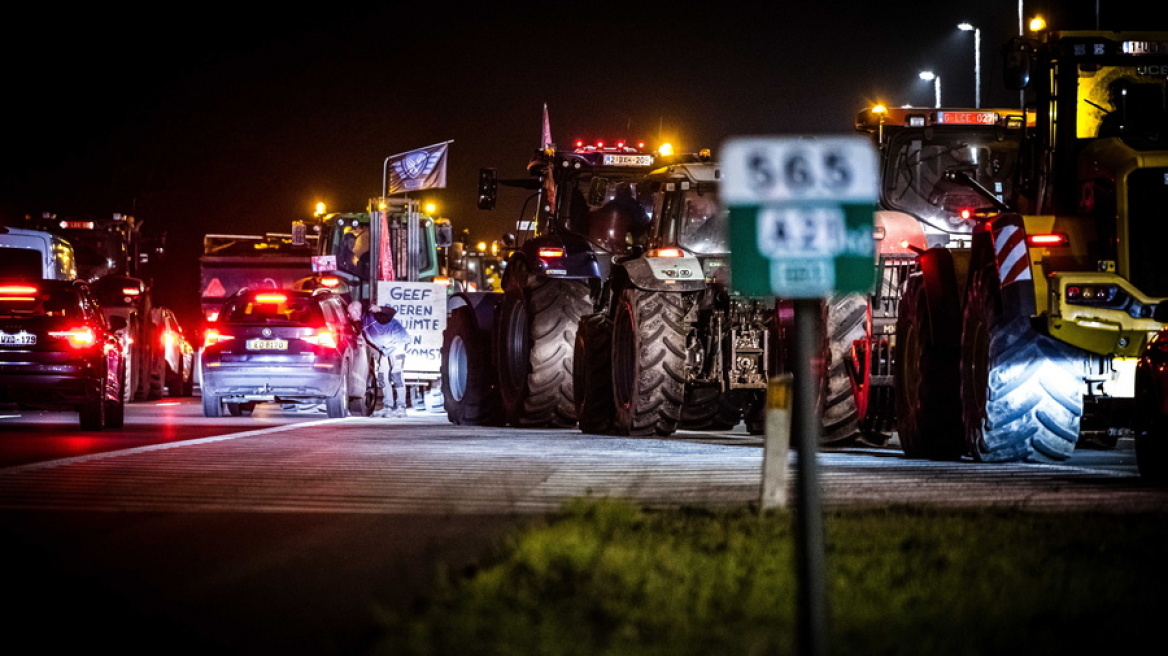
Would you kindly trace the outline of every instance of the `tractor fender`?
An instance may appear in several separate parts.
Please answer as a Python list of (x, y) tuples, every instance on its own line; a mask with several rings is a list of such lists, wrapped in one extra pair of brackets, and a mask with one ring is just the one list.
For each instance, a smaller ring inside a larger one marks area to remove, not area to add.
[(618, 265), (623, 271), (628, 283), (637, 288), (648, 291), (681, 292), (701, 291), (707, 287), (707, 282), (702, 271), (701, 263), (696, 257), (690, 256), (663, 258), (651, 258), (642, 256), (625, 261)]
[(580, 236), (568, 233), (564, 234), (550, 235), (529, 239), (524, 243), (520, 252), (516, 253), (513, 257), (522, 257), (528, 265), (527, 269), (534, 274), (557, 278), (580, 278), (599, 279), (601, 275), (597, 254), (588, 240)]
[(480, 330), (488, 332), (493, 329), (494, 320), (497, 309), (503, 298), (503, 294), (499, 292), (470, 292), (462, 291), (449, 295), (447, 303), (447, 316), (457, 308), (470, 305), (473, 309), (477, 325)]
[(1019, 213), (1004, 213), (987, 222), (986, 226), (993, 249), (993, 260), (998, 274), (1004, 318), (1020, 316), (1031, 317), (1036, 314), (1036, 296), (1027, 242), (1027, 235), (1023, 218)]

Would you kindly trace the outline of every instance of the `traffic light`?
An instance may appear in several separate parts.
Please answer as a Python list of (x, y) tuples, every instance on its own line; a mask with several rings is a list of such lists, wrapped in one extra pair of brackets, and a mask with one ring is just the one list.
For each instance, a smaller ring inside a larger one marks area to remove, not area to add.
[(493, 168), (481, 168), (479, 174), (479, 182), (477, 208), (485, 210), (495, 209), (497, 197), (497, 171)]

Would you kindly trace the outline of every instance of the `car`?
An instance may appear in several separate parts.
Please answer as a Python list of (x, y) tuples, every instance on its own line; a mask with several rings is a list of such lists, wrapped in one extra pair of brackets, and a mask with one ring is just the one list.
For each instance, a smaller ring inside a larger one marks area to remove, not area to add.
[(0, 280), (0, 401), (31, 409), (77, 411), (82, 430), (97, 430), (122, 427), (124, 422), (123, 372), (124, 356), (120, 339), (115, 333), (125, 327), (123, 319), (106, 320), (90, 288), (84, 281), (37, 280)]
[(200, 362), (200, 381), (204, 414), (208, 417), (221, 417), (225, 408), (232, 417), (249, 412), (260, 402), (274, 402), (286, 407), (324, 404), (327, 417), (348, 417), (350, 405), (362, 406), (370, 379), (369, 360), (359, 328), (350, 321), (343, 298), (325, 289), (310, 291), (286, 289), (243, 290), (228, 298), (214, 321), (206, 326)]
[(163, 381), (168, 395), (173, 397), (193, 395), (195, 361), (195, 351), (172, 309), (160, 306), (152, 311), (155, 329), (154, 333), (159, 341), (158, 346), (162, 349), (165, 372)]

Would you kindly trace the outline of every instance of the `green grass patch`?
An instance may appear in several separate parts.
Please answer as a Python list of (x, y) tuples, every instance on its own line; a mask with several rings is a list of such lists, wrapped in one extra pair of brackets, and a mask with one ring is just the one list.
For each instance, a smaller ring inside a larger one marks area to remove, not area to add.
[[(797, 587), (792, 516), (788, 512), (759, 516), (748, 511), (650, 510), (619, 501), (577, 501), (556, 516), (513, 535), (480, 567), (440, 581), (435, 595), (408, 609), (386, 613), (384, 637), (374, 654), (563, 655), (796, 654)], [(1159, 644), (1160, 623), (1168, 612), (1168, 519), (1165, 515), (1069, 513), (895, 508), (828, 512), (824, 517), (829, 654), (1000, 654), (1133, 653), (1146, 644)]]

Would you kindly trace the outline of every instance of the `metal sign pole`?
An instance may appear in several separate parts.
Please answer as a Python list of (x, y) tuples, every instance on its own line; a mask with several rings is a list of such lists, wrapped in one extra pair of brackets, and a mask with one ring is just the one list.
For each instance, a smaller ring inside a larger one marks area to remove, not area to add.
[(819, 483), (817, 447), (819, 438), (818, 399), (819, 381), (823, 371), (817, 371), (813, 363), (818, 359), (822, 321), (820, 301), (816, 299), (795, 299), (794, 304), (795, 321), (794, 350), (794, 410), (793, 425), (797, 442), (796, 507), (794, 511), (798, 578), (800, 582), (797, 604), (801, 617), (797, 627), (799, 653), (808, 656), (819, 656), (827, 653), (827, 612), (823, 523)]

